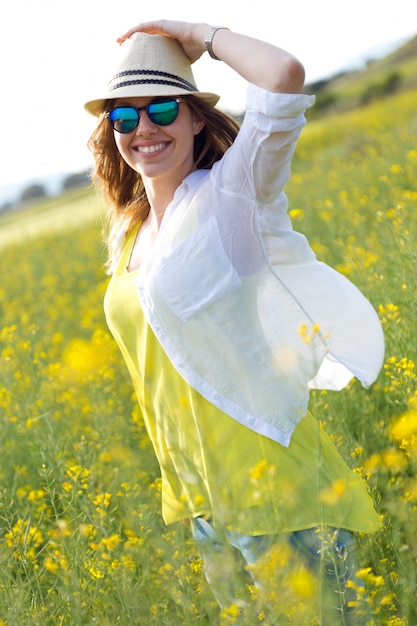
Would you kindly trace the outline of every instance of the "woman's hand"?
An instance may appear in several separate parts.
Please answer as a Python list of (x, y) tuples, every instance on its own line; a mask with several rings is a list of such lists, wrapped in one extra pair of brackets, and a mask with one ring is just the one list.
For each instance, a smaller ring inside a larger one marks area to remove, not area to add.
[(171, 37), (179, 41), (192, 64), (204, 53), (206, 49), (204, 41), (205, 34), (210, 28), (209, 24), (199, 23), (192, 23), (180, 21), (166, 20), (156, 20), (158, 21), (142, 23), (130, 29), (123, 35), (116, 40), (121, 44), (133, 34), (136, 32), (142, 32), (150, 34), (156, 34)]

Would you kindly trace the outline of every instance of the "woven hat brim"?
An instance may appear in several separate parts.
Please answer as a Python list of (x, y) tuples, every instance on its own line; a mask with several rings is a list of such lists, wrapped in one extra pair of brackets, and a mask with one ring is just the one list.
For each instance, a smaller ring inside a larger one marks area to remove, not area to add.
[(140, 90), (136, 90), (131, 86), (126, 86), (107, 94), (101, 98), (89, 101), (84, 104), (84, 107), (87, 112), (97, 117), (104, 111), (107, 101), (110, 100), (125, 98), (146, 97), (175, 96), (183, 96), (192, 95), (204, 101), (208, 104), (214, 107), (220, 99), (219, 95), (210, 92), (190, 91), (179, 89), (174, 89), (171, 87), (163, 85), (158, 85), (156, 89), (154, 84), (147, 87), (141, 86)]

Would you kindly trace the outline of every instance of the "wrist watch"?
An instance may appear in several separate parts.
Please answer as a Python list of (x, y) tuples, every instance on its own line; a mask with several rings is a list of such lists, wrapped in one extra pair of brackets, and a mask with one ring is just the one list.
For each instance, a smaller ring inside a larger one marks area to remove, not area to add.
[(215, 34), (218, 30), (223, 29), (230, 30), (226, 27), (221, 26), (219, 27), (213, 27), (206, 33), (205, 38), (205, 42), (206, 48), (211, 58), (215, 60), (220, 60), (218, 61), (222, 60), (214, 54), (212, 46), (213, 39)]

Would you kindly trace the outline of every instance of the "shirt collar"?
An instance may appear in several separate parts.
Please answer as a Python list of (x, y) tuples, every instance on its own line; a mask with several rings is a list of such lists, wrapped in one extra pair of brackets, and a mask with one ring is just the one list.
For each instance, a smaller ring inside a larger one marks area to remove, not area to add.
[(208, 174), (209, 170), (203, 169), (197, 169), (199, 170), (195, 170), (188, 175), (187, 175), (182, 184), (187, 186), (188, 190), (190, 190), (194, 188), (202, 179), (204, 177)]

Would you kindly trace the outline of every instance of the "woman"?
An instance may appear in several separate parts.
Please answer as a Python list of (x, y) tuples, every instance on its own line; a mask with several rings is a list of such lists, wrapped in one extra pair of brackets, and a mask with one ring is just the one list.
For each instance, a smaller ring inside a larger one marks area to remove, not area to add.
[[(112, 274), (105, 300), (106, 319), (129, 368), (143, 416), (161, 468), (163, 517), (167, 524), (188, 518), (205, 565), (206, 577), (220, 607), (239, 606), (244, 616), (245, 605), (235, 562), (237, 548), (262, 597), (263, 609), (269, 604), (273, 620), (290, 620), (293, 610), (328, 625), (366, 623), (355, 601), (360, 583), (355, 577), (355, 547), (352, 532), (374, 533), (381, 525), (362, 480), (348, 468), (332, 443), (308, 411), (308, 387), (342, 389), (354, 375), (367, 387), (375, 380), (382, 363), (384, 349), (381, 328), (372, 306), (349, 281), (316, 259), (304, 237), (292, 230), (284, 191), (296, 142), (315, 97), (303, 95), (304, 68), (292, 55), (268, 43), (205, 24), (162, 20), (137, 26), (121, 37), (121, 59), (106, 92), (84, 106), (100, 119), (89, 144), (96, 161), (95, 181), (100, 184), (110, 207), (109, 265)], [(248, 81), (247, 111), (241, 127), (215, 107), (218, 95), (197, 90), (191, 66), (206, 50), (215, 61), (221, 59)], [(312, 584), (299, 595), (292, 585), (295, 571)], [(282, 601), (272, 601), (278, 590)]]

